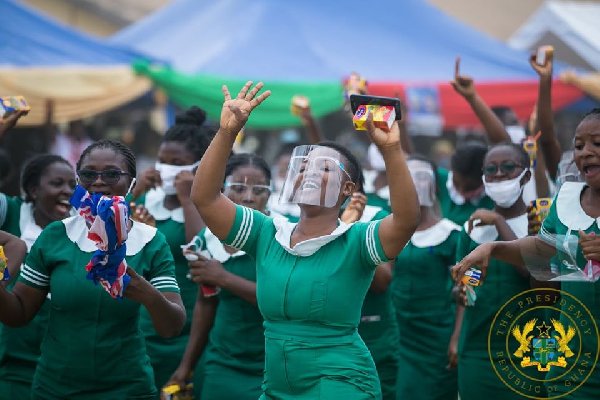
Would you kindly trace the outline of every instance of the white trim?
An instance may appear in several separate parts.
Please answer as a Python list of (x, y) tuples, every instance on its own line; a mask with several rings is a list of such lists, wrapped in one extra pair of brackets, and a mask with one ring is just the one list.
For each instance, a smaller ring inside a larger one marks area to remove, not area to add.
[(366, 233), (366, 238), (367, 248), (370, 254), (371, 259), (375, 265), (381, 265), (383, 262), (377, 251), (375, 236), (375, 229), (378, 221), (374, 221), (369, 224)]
[[(469, 237), (476, 243), (481, 244), (492, 242), (498, 238), (498, 232), (495, 226), (491, 225), (474, 227), (473, 228), (470, 234), (468, 233)], [(527, 214), (522, 215), (511, 219), (507, 219), (506, 222), (518, 239), (527, 236), (527, 229), (528, 225)], [(468, 221), (464, 225), (465, 232), (468, 232)]]
[(413, 235), (410, 240), (413, 245), (418, 248), (424, 248), (436, 246), (446, 241), (453, 231), (460, 231), (462, 227), (447, 219), (443, 219), (434, 225), (424, 230), (416, 231)]
[(45, 275), (37, 271), (25, 264), (22, 264), (21, 269), (21, 276), (25, 279), (39, 286), (50, 286), (50, 278)]
[(153, 278), (150, 281), (151, 284), (157, 283), (157, 284), (165, 282), (177, 282), (175, 278), (168, 276), (161, 276)]
[(235, 248), (239, 248), (238, 244), (240, 243), (242, 237), (243, 237), (248, 219), (248, 211), (246, 207), (242, 207), (242, 221), (239, 228), (235, 238), (230, 245)]
[(253, 218), (254, 214), (253, 214), (252, 210), (247, 209), (249, 216), (248, 229), (246, 229), (245, 235), (244, 235), (242, 243), (239, 246), (239, 248), (243, 248), (245, 245), (250, 235), (253, 224)]
[(205, 245), (207, 250), (210, 254), (212, 258), (223, 264), (231, 258), (236, 258), (245, 255), (246, 253), (240, 250), (235, 253), (231, 254), (226, 251), (224, 246), (220, 240), (207, 228), (204, 232)]
[(28, 251), (29, 252), (37, 239), (42, 232), (42, 228), (38, 226), (35, 222), (33, 214), (33, 204), (22, 202), (20, 209), (20, 214), (19, 225), (21, 234), (20, 239), (24, 241), (26, 244)]
[(158, 187), (150, 190), (146, 194), (144, 205), (148, 212), (153, 216), (155, 220), (160, 221), (171, 219), (176, 222), (183, 223), (185, 222), (183, 208), (179, 207), (172, 210), (169, 210), (164, 207), (164, 201), (166, 194), (162, 188)]

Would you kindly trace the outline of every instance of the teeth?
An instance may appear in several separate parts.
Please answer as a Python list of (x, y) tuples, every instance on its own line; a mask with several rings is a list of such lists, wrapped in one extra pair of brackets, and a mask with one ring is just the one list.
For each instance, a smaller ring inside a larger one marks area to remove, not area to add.
[(69, 202), (66, 200), (61, 200), (59, 203), (66, 206), (70, 207), (71, 206)]
[(319, 186), (316, 183), (312, 182), (305, 182), (303, 186), (304, 189), (318, 189)]

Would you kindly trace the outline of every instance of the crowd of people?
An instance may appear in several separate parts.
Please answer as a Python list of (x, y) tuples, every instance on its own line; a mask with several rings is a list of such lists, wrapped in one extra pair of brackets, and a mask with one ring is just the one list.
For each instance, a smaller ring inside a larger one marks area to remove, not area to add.
[[(492, 366), (497, 355), (489, 352), (488, 333), (498, 310), (514, 296), (535, 287), (558, 288), (577, 297), (599, 320), (598, 284), (591, 282), (540, 282), (533, 279), (522, 255), (524, 249), (541, 246), (538, 232), (579, 237), (578, 260), (600, 262), (600, 108), (589, 111), (574, 133), (573, 149), (561, 149), (554, 133), (551, 104), (552, 57), (542, 66), (530, 60), (540, 78), (538, 102), (530, 120), (522, 124), (508, 107), (490, 107), (478, 95), (472, 78), (461, 74), (458, 58), (452, 86), (465, 99), (485, 129), (487, 140), (461, 143), (452, 155), (449, 170), (436, 165), (435, 161), (413, 152), (404, 120), (396, 121), (388, 132), (376, 127), (371, 115), (367, 121), (369, 165), (362, 166), (349, 149), (325, 139), (308, 106), (301, 113), (310, 141), (285, 148), (272, 166), (256, 154), (233, 153), (234, 142), (254, 109), (269, 101), (270, 91), (249, 82), (234, 96), (223, 86), (224, 101), (219, 124), (210, 124), (203, 109), (194, 106), (176, 118), (175, 124), (165, 132), (153, 168), (138, 173), (134, 153), (121, 142), (103, 140), (87, 143), (79, 156), (41, 154), (30, 159), (20, 172), (22, 196), (12, 197), (0, 193), (0, 242), (7, 256), (10, 279), (0, 285), (0, 399), (158, 399), (163, 388), (176, 385), (202, 399), (457, 399), (522, 399), (496, 375)], [(99, 247), (93, 233), (99, 216), (93, 222), (72, 208), (73, 192), (80, 191), (125, 204), (130, 210), (124, 253), (126, 285), (121, 299), (89, 281), (87, 266)], [(600, 390), (600, 371), (595, 370), (584, 385), (563, 398), (593, 399)], [(475, 287), (476, 301), (470, 303), (461, 277), (472, 267), (481, 269), (483, 286)], [(530, 204), (533, 199), (555, 197), (548, 216), (542, 222)], [(537, 133), (538, 151), (535, 164), (519, 142)], [(26, 112), (18, 112), (0, 121), (0, 136), (14, 127)], [(581, 351), (597, 351), (590, 342), (582, 341)], [(550, 397), (546, 387), (535, 396)]]

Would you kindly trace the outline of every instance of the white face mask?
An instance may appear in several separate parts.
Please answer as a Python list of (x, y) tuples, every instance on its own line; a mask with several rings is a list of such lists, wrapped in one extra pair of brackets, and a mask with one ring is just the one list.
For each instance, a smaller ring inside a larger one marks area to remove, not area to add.
[(175, 179), (177, 175), (181, 172), (186, 171), (192, 171), (199, 165), (200, 161), (199, 161), (191, 165), (177, 166), (156, 162), (155, 168), (160, 174), (161, 179), (162, 183), (162, 188), (167, 195), (171, 195), (176, 194), (176, 190), (174, 184)]
[(450, 199), (457, 205), (461, 205), (465, 204), (466, 200), (457, 190), (454, 186), (453, 181), (453, 174), (451, 170), (448, 174), (446, 185)]
[(508, 208), (515, 204), (519, 199), (523, 191), (523, 187), (520, 182), (529, 169), (524, 169), (524, 171), (516, 178), (499, 182), (487, 182), (485, 176), (483, 176), (483, 180), (486, 194), (501, 208)]

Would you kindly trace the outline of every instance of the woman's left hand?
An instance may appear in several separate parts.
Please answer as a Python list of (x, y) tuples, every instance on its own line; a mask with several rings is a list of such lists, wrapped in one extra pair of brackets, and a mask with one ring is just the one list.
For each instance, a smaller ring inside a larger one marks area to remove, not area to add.
[(212, 286), (220, 286), (225, 273), (225, 271), (222, 264), (215, 260), (209, 260), (199, 255), (199, 260), (195, 261), (189, 262), (190, 270), (190, 274), (194, 282), (200, 284)]
[(183, 171), (179, 173), (175, 178), (174, 185), (176, 190), (176, 194), (180, 202), (185, 201), (190, 199), (191, 190), (194, 179), (194, 174), (190, 171)]
[(359, 192), (354, 192), (350, 201), (350, 202), (342, 214), (340, 218), (344, 223), (348, 224), (353, 223), (357, 221), (361, 218), (367, 203), (367, 199), (365, 195)]
[(400, 146), (400, 131), (399, 126), (397, 121), (394, 121), (391, 127), (389, 133), (375, 126), (373, 120), (373, 113), (369, 112), (367, 119), (366, 124), (367, 131), (370, 137), (373, 142), (380, 150), (391, 147)]
[(124, 293), (124, 297), (142, 304), (146, 303), (151, 295), (151, 290), (153, 287), (147, 280), (137, 274), (131, 267), (127, 267), (126, 273), (131, 279), (125, 289)]
[(586, 260), (600, 261), (600, 235), (588, 234), (582, 231), (579, 231), (579, 244)]
[[(474, 227), (490, 225), (495, 225), (499, 217), (497, 213), (493, 211), (485, 209), (479, 209), (474, 213), (473, 213), (469, 219), (468, 224), (468, 228), (467, 233), (470, 234)], [(478, 220), (477, 224), (474, 222)]]
[(143, 205), (137, 205), (134, 203), (130, 203), (131, 213), (131, 219), (134, 221), (143, 223), (153, 227), (157, 226), (156, 225), (156, 221), (153, 216), (149, 212)]

